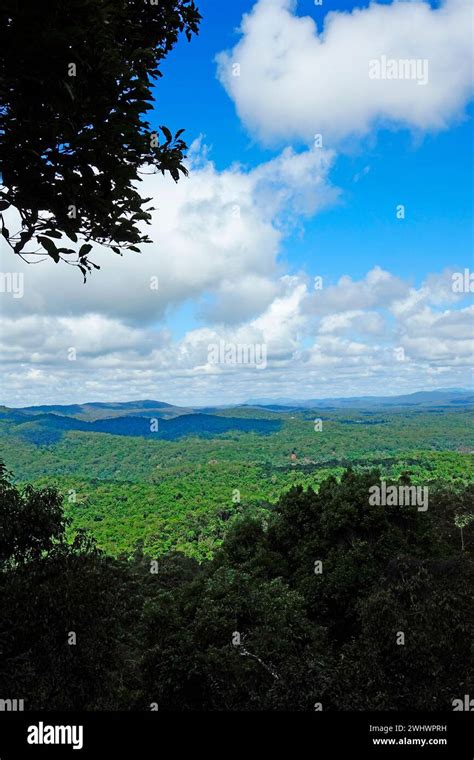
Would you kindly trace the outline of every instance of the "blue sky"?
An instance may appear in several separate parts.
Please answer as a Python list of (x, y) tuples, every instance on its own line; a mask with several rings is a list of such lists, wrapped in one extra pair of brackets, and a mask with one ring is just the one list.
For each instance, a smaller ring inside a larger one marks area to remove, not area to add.
[[(4, 347), (8, 363), (5, 403), (12, 405), (149, 398), (184, 404), (233, 403), (257, 396), (308, 396), (393, 394), (431, 388), (471, 385), (473, 341), (472, 287), (454, 288), (455, 277), (473, 268), (472, 42), (469, 29), (472, 18), (471, 0), (368, 2), (294, 0), (198, 0), (203, 19), (199, 36), (189, 43), (183, 38), (165, 61), (155, 91), (155, 110), (149, 114), (152, 127), (186, 128), (191, 176), (176, 185), (169, 179), (146, 177), (142, 190), (157, 206), (150, 233), (153, 242), (140, 256), (112, 257), (98, 247), (94, 256), (103, 268), (81, 289), (71, 267), (24, 267), (24, 298), (10, 298), (4, 310), (5, 332), (15, 344)], [(221, 344), (265, 348), (266, 363), (211, 361), (212, 347)], [(395, 76), (369, 76), (370, 66), (386, 58), (394, 62)], [(406, 60), (416, 65), (409, 77), (401, 66)], [(426, 65), (426, 81), (422, 81), (417, 65)], [(322, 277), (322, 290), (314, 290), (314, 277)], [(151, 278), (159, 278), (159, 290), (151, 289)], [(322, 145), (315, 146), (314, 134), (322, 134)], [(404, 205), (404, 218), (396, 218), (399, 206)], [(75, 349), (75, 362), (68, 360), (70, 347)]]
[[(426, 273), (427, 264), (438, 269), (453, 265), (459, 267), (472, 265), (473, 132), (470, 117), (443, 132), (420, 134), (400, 127), (378, 131), (375, 139), (352, 147), (351, 154), (340, 157), (332, 175), (333, 181), (345, 190), (339, 206), (329, 209), (305, 223), (305, 233), (288, 239), (282, 252), (294, 270), (302, 267), (313, 273), (336, 278), (348, 272), (359, 278), (375, 262), (419, 284)], [(216, 77), (215, 55), (235, 44), (242, 15), (253, 9), (253, 0), (237, 0), (224, 6), (216, 0), (201, 0), (199, 5), (203, 18), (200, 35), (188, 45), (183, 41), (162, 67), (164, 75), (156, 89), (157, 108), (150, 120), (154, 128), (163, 122), (175, 128), (186, 127), (186, 137), (190, 142), (201, 134), (211, 149), (211, 158), (220, 170), (237, 161), (254, 167), (279, 151), (262, 148), (236, 117), (234, 105)], [(298, 15), (311, 15), (320, 27), (328, 11), (367, 7), (369, 2), (342, 0), (315, 5), (313, 0), (299, 0)], [(398, 203), (405, 203), (410, 223), (399, 225), (392, 210)], [(355, 183), (354, 177), (370, 165), (370, 171)], [(467, 108), (467, 115), (472, 116), (472, 105)]]

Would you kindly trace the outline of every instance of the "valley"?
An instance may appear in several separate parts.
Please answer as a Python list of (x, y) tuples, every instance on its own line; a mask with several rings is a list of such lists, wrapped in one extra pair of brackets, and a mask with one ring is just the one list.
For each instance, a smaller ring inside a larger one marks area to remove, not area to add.
[[(230, 526), (243, 515), (265, 517), (285, 491), (296, 485), (318, 489), (319, 484), (332, 474), (339, 478), (347, 467), (363, 470), (378, 469), (382, 476), (395, 479), (407, 473), (414, 485), (448, 484), (453, 490), (474, 482), (472, 396), (464, 392), (402, 397), (399, 404), (360, 399), (350, 400), (354, 408), (346, 407), (346, 401), (320, 402), (317, 407), (272, 405), (198, 409), (182, 408), (156, 401), (45, 407), (1, 411), (0, 418), (0, 443), (3, 459), (19, 483), (29, 482), (36, 486), (56, 486), (65, 496), (65, 507), (73, 532), (79, 528), (89, 531), (103, 550), (112, 555), (131, 555), (139, 545), (146, 555), (158, 557), (174, 549), (200, 561), (212, 558)], [(150, 432), (150, 420), (159, 419), (156, 433)]]

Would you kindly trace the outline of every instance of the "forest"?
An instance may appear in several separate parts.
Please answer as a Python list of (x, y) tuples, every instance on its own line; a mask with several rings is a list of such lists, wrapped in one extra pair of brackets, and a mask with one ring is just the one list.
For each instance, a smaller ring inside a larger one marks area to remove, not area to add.
[[(243, 407), (212, 413), (228, 419), (276, 421), (272, 433), (235, 428), (210, 436), (206, 430), (170, 441), (65, 428), (53, 443), (35, 442), (5, 413), (0, 424), (2, 455), (0, 490), (1, 695), (24, 700), (27, 710), (265, 710), (448, 710), (473, 689), (474, 476), (468, 409), (342, 409), (276, 410)], [(429, 492), (429, 508), (386, 500), (379, 507), (370, 495), (382, 484), (384, 491)]]
[[(6, 465), (14, 473), (18, 483), (57, 487), (65, 497), (64, 508), (75, 529), (84, 529), (93, 535), (99, 547), (114, 556), (131, 555), (139, 541), (146, 556), (157, 557), (173, 549), (199, 560), (212, 558), (230, 526), (244, 514), (264, 518), (287, 490), (294, 486), (317, 488), (329, 476), (340, 477), (346, 467), (365, 469), (379, 468), (384, 475), (397, 478), (406, 473), (417, 486), (440, 482), (462, 487), (474, 481), (471, 407), (433, 407), (390, 409), (321, 409), (271, 410), (254, 407), (237, 407), (203, 414), (175, 414), (179, 410), (165, 409), (169, 424), (180, 421), (185, 434), (173, 440), (134, 435), (137, 405), (128, 409), (132, 417), (122, 417), (121, 427), (131, 422), (132, 434), (127, 436), (66, 428), (78, 418), (58, 414), (85, 416), (82, 408), (57, 407), (53, 413), (64, 427), (56, 439), (45, 444), (42, 437), (51, 428), (42, 426), (43, 408), (26, 417), (10, 411), (0, 415), (0, 448)], [(223, 420), (228, 427), (224, 433), (209, 433), (208, 418)], [(116, 414), (115, 410), (87, 408), (87, 415)], [(161, 412), (151, 406), (150, 417), (141, 417), (142, 428)], [(252, 431), (236, 427), (235, 420), (251, 423)], [(263, 422), (274, 426), (269, 430), (263, 429)], [(38, 438), (32, 440), (32, 425)]]
[(59, 710), (387, 710), (448, 710), (472, 688), (474, 671), (472, 586), (474, 582), (474, 538), (469, 517), (474, 487), (433, 488), (427, 513), (407, 506), (370, 507), (367, 494), (381, 473), (345, 470), (340, 479), (329, 475), (317, 489), (292, 486), (264, 516), (244, 514), (232, 524), (212, 560), (197, 561), (178, 551), (167, 552), (157, 559), (145, 556), (139, 544), (129, 557), (112, 557), (98, 548), (92, 536), (79, 529), (71, 540), (61, 494), (53, 487), (16, 486), (3, 464), (1, 469), (0, 592), (3, 600), (0, 627), (1, 693), (26, 700), (26, 709)]

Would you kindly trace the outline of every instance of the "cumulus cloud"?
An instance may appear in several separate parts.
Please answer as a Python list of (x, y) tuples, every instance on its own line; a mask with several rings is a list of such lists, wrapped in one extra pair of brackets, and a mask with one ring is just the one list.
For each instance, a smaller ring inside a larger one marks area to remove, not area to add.
[[(275, 281), (275, 293), (256, 317), (233, 323), (223, 323), (190, 329), (180, 338), (173, 337), (167, 329), (150, 324), (134, 325), (121, 318), (92, 314), (70, 317), (25, 315), (17, 320), (5, 319), (0, 340), (0, 355), (4, 368), (2, 384), (6, 404), (35, 403), (158, 397), (181, 405), (214, 403), (219, 400), (240, 402), (253, 395), (306, 397), (342, 395), (382, 394), (396, 386), (400, 391), (449, 385), (470, 385), (472, 378), (473, 334), (473, 308), (451, 303), (450, 308), (436, 304), (444, 274), (429, 275), (418, 289), (376, 266), (358, 281), (347, 276), (313, 294), (307, 276), (283, 276)], [(258, 369), (252, 364), (215, 363), (210, 357), (210, 346), (223, 345), (265, 346), (265, 368)], [(69, 348), (75, 348), (75, 359), (70, 361)]]
[(362, 280), (354, 280), (349, 276), (344, 274), (335, 285), (329, 285), (313, 292), (306, 305), (306, 309), (317, 315), (322, 315), (363, 309), (365, 310), (379, 306), (384, 306), (405, 296), (409, 291), (408, 283), (375, 265)]
[(408, 318), (404, 315), (398, 323), (399, 343), (406, 351), (408, 356), (414, 360), (452, 365), (465, 365), (468, 370), (472, 365), (474, 357), (474, 307), (469, 307), (457, 310), (436, 312), (427, 306), (423, 306), (419, 312), (410, 314)]
[(384, 320), (380, 314), (376, 312), (357, 310), (337, 313), (326, 316), (322, 318), (319, 329), (320, 334), (340, 334), (352, 331), (359, 333), (366, 333), (375, 335), (383, 332), (385, 325)]
[[(249, 318), (262, 311), (275, 295), (276, 263), (283, 239), (302, 215), (311, 215), (337, 200), (338, 190), (330, 185), (328, 174), (334, 158), (330, 151), (308, 150), (298, 153), (288, 148), (274, 159), (250, 169), (236, 164), (223, 171), (217, 170), (200, 143), (195, 143), (190, 156), (191, 175), (177, 184), (159, 174), (144, 176), (141, 188), (144, 197), (152, 197), (156, 208), (151, 226), (145, 228), (153, 242), (142, 247), (142, 254), (126, 253), (122, 259), (108, 250), (97, 248), (90, 257), (101, 266), (101, 271), (93, 273), (83, 288), (79, 270), (48, 261), (35, 265), (26, 264), (4, 249), (2, 256), (2, 271), (7, 272), (13, 267), (24, 275), (24, 298), (3, 298), (2, 313), (17, 317), (24, 314), (75, 315), (98, 313), (132, 322), (154, 322), (164, 317), (168, 309), (189, 301), (201, 307), (208, 318), (227, 321)], [(205, 304), (201, 299), (209, 295), (214, 296), (215, 306)], [(11, 230), (16, 226), (12, 219), (8, 223)]]
[[(331, 145), (351, 135), (364, 135), (380, 124), (422, 130), (440, 130), (461, 116), (472, 91), (472, 0), (444, 0), (438, 8), (432, 9), (428, 3), (415, 0), (408, 2), (395, 1), (388, 5), (373, 3), (367, 8), (347, 12), (333, 11), (326, 15), (323, 29), (319, 30), (311, 16), (296, 16), (297, 3), (292, 0), (259, 0), (249, 14), (244, 15), (240, 30), (241, 38), (233, 50), (220, 53), (217, 58), (219, 79), (234, 102), (240, 119), (263, 142), (302, 140), (308, 144), (313, 142), (315, 134), (321, 134), (325, 145)], [(399, 61), (419, 62), (407, 65), (407, 71), (413, 71), (414, 78), (404, 78)], [(376, 73), (373, 61), (380, 62), (379, 74), (398, 78), (372, 78)], [(389, 75), (388, 61), (395, 62)]]
[(98, 314), (88, 314), (77, 317), (33, 316), (24, 316), (18, 319), (3, 317), (2, 322), (2, 335), (0, 343), (4, 361), (13, 361), (39, 363), (46, 365), (61, 365), (68, 361), (68, 352), (73, 348), (75, 357), (87, 362), (106, 356), (127, 354), (136, 357), (147, 354), (163, 342), (167, 331), (149, 331), (131, 327), (118, 320), (108, 318)]

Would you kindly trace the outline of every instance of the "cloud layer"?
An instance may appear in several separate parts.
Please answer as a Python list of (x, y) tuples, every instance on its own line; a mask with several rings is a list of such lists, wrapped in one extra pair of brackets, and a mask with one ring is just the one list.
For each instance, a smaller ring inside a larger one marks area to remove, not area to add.
[[(242, 22), (241, 37), (234, 50), (218, 56), (218, 73), (246, 126), (264, 142), (304, 141), (309, 147), (303, 151), (285, 146), (274, 158), (251, 168), (236, 163), (218, 172), (201, 141), (195, 142), (189, 158), (190, 178), (176, 184), (160, 175), (144, 176), (141, 190), (157, 209), (148, 232), (153, 241), (140, 255), (128, 253), (122, 259), (97, 247), (92, 257), (101, 267), (83, 287), (78, 270), (49, 261), (30, 267), (3, 250), (1, 268), (24, 278), (24, 297), (1, 292), (0, 356), (3, 362), (3, 402), (9, 405), (80, 401), (156, 398), (184, 405), (240, 402), (251, 396), (308, 396), (379, 394), (472, 384), (473, 312), (467, 303), (469, 292), (454, 293), (451, 270), (429, 273), (418, 287), (375, 264), (358, 280), (346, 274), (336, 282), (315, 283), (306, 272), (289, 273), (281, 257), (283, 246), (307, 218), (338, 202), (341, 192), (329, 178), (337, 155), (327, 147), (353, 135), (365, 135), (382, 123), (420, 130), (442, 129), (462, 114), (471, 86), (470, 0), (448, 0), (436, 11), (423, 2), (404, 2), (327, 15), (324, 30), (318, 32), (312, 19), (297, 17), (295, 3), (285, 0), (260, 0)], [(428, 60), (430, 77), (424, 86), (413, 80), (370, 80), (369, 60), (382, 58)], [(265, 346), (265, 369), (246, 364), (214, 363), (208, 348), (222, 343), (226, 346)], [(323, 134), (323, 146), (314, 143), (314, 134)], [(14, 230), (14, 218), (6, 223)]]
[[(473, 308), (465, 305), (466, 294), (451, 292), (452, 273), (447, 271), (428, 278), (418, 289), (376, 266), (357, 282), (347, 276), (316, 290), (306, 276), (276, 276), (274, 283), (275, 295), (257, 317), (235, 324), (217, 323), (189, 330), (176, 340), (166, 328), (145, 324), (134, 326), (119, 318), (101, 313), (86, 313), (72, 317), (28, 315), (3, 319), (0, 355), (4, 367), (3, 388), (7, 404), (39, 403), (153, 397), (179, 404), (204, 404), (218, 401), (239, 402), (252, 395), (291, 395), (298, 396), (351, 395), (386, 392), (395, 386), (399, 392), (446, 385), (470, 385), (472, 381)], [(210, 357), (210, 347), (222, 343), (226, 346), (265, 346), (266, 363), (259, 371), (254, 364), (215, 363)], [(237, 286), (234, 299), (241, 297)]]
[[(203, 314), (210, 319), (237, 321), (258, 313), (270, 302), (275, 293), (274, 277), (282, 240), (300, 218), (311, 215), (336, 201), (340, 191), (331, 186), (328, 176), (334, 157), (331, 151), (316, 149), (296, 153), (289, 147), (272, 160), (251, 169), (235, 165), (219, 173), (207, 156), (206, 147), (197, 142), (192, 148), (189, 163), (190, 177), (177, 184), (160, 174), (144, 175), (141, 187), (142, 196), (154, 198), (153, 224), (145, 229), (154, 243), (142, 247), (142, 254), (128, 253), (121, 259), (107, 249), (96, 247), (90, 257), (101, 266), (101, 271), (91, 276), (83, 288), (79, 270), (50, 262), (31, 266), (17, 259), (13, 261), (9, 250), (3, 250), (2, 271), (8, 271), (11, 266), (23, 274), (25, 293), (23, 299), (4, 299), (3, 313), (18, 316), (25, 314), (71, 315), (102, 313), (131, 322), (157, 322), (172, 308), (191, 301), (199, 306), (203, 297), (211, 292), (214, 303), (202, 303)], [(6, 219), (13, 230), (17, 221)], [(239, 299), (232, 298), (238, 287)]]
[[(297, 3), (292, 0), (259, 0), (250, 13), (244, 16), (241, 27), (241, 38), (233, 50), (221, 53), (217, 58), (219, 78), (234, 102), (240, 118), (252, 133), (265, 142), (302, 140), (307, 144), (312, 143), (315, 135), (322, 134), (324, 145), (333, 145), (351, 135), (364, 135), (380, 124), (422, 130), (441, 130), (461, 115), (472, 90), (472, 0), (445, 0), (441, 7), (434, 10), (425, 2), (394, 2), (389, 5), (372, 4), (366, 9), (355, 9), (350, 13), (336, 11), (326, 14), (324, 30), (318, 30), (313, 18), (296, 16)], [(413, 78), (371, 79), (371, 61), (381, 61), (383, 74), (383, 58), (398, 62), (392, 69), (392, 75), (404, 74), (399, 61), (418, 61), (419, 78)], [(422, 84), (422, 61), (426, 61), (427, 82)]]

